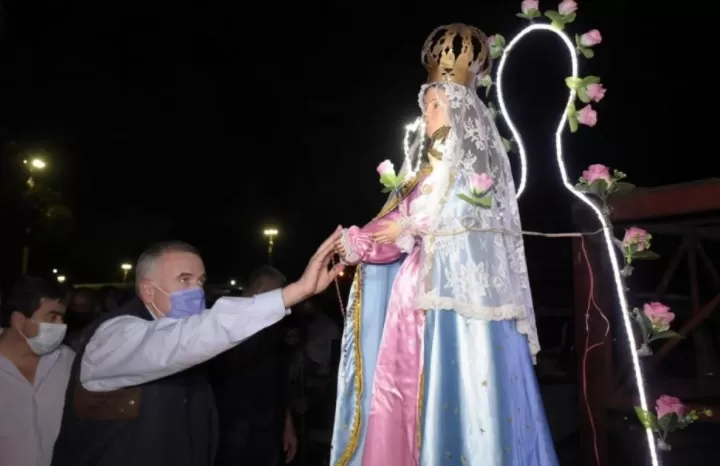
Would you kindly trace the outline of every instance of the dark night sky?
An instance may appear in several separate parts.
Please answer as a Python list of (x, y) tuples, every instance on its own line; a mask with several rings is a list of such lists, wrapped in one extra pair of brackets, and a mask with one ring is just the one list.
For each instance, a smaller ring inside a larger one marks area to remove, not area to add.
[[(117, 280), (120, 262), (134, 259), (143, 247), (158, 239), (179, 238), (196, 244), (203, 251), (213, 282), (240, 276), (265, 260), (263, 225), (274, 224), (282, 231), (277, 246), (278, 264), (293, 276), (317, 244), (338, 224), (364, 223), (383, 203), (374, 168), (385, 157), (400, 162), (403, 125), (418, 115), (417, 92), (425, 77), (418, 55), (424, 39), (436, 25), (460, 20), (509, 38), (526, 24), (516, 17), (520, 1), (468, 2), (473, 7), (396, 8), (393, 12), (356, 3), (331, 7), (270, 4), (240, 10), (236, 2), (208, 2), (215, 6), (189, 7), (189, 2), (25, 1), (5, 2), (5, 28), (0, 40), (0, 120), (4, 158), (23, 148), (44, 148), (52, 155), (50, 175), (72, 202), (76, 229), (62, 241), (40, 238), (30, 261), (35, 274), (60, 266), (71, 279), (85, 281)], [(701, 178), (710, 175), (692, 161), (698, 141), (681, 136), (674, 115), (681, 101), (656, 97), (668, 83), (668, 69), (677, 70), (677, 59), (662, 46), (647, 46), (658, 17), (630, 23), (636, 12), (621, 1), (580, 1), (579, 18), (569, 29), (575, 34), (597, 27), (606, 38), (592, 61), (583, 63), (583, 74), (601, 75), (609, 93), (598, 106), (599, 126), (566, 138), (570, 171), (574, 176), (590, 163), (600, 162), (625, 170), (638, 185), (657, 185)], [(565, 98), (564, 78), (570, 70), (558, 39), (544, 34), (525, 41), (508, 67), (507, 87), (513, 118), (524, 133), (531, 166), (527, 195), (521, 202), (526, 229), (556, 231), (570, 229), (570, 197), (558, 189), (552, 142), (554, 127)], [(569, 264), (569, 242), (550, 247), (527, 242), (531, 274), (550, 263)], [(8, 243), (2, 257), (6, 280), (19, 270), (19, 247)], [(684, 165), (665, 163), (671, 157), (683, 157)], [(554, 2), (544, 1), (543, 9), (555, 8)]]

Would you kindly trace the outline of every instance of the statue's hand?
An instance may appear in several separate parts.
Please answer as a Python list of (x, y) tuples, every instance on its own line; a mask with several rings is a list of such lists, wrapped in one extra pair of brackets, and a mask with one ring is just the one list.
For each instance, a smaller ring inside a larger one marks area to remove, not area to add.
[(387, 244), (394, 243), (398, 238), (402, 232), (402, 229), (399, 223), (395, 221), (381, 221), (383, 228), (377, 232), (373, 234), (373, 240), (381, 244)]

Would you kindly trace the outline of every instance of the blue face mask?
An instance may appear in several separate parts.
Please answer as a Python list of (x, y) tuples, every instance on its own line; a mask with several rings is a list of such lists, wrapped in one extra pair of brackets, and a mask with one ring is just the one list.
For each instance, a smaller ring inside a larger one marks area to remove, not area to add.
[[(184, 318), (202, 313), (206, 308), (205, 294), (203, 288), (198, 287), (174, 292), (168, 294), (170, 300), (170, 311), (164, 316), (171, 318), (179, 319)], [(156, 286), (156, 288), (162, 292), (167, 294), (165, 291)], [(159, 311), (156, 306), (152, 307)]]

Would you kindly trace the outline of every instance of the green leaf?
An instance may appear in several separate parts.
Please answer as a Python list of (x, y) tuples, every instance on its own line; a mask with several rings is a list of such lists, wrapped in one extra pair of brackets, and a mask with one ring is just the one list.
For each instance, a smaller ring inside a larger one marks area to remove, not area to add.
[(585, 47), (581, 46), (580, 48), (579, 46), (579, 50), (586, 59), (590, 59), (594, 57), (594, 51), (590, 48)]
[(488, 108), (490, 112), (491, 118), (494, 120), (496, 120), (499, 113), (498, 109), (497, 109), (492, 101), (490, 101), (488, 105)]
[(559, 12), (553, 10), (549, 10), (544, 13), (544, 16), (548, 17), (552, 22), (563, 23), (563, 19), (562, 14), (561, 16)]
[(579, 183), (574, 186), (574, 187), (577, 191), (582, 192), (588, 192), (589, 188), (590, 187), (586, 184), (582, 183)]
[(563, 31), (564, 27), (564, 23), (560, 22), (556, 22), (555, 21), (551, 22), (551, 27), (552, 27), (558, 31)]
[(499, 34), (495, 34), (494, 37), (495, 37), (494, 41), (496, 46), (500, 48), (503, 48), (506, 44), (506, 42), (505, 37)]
[(588, 95), (587, 90), (583, 87), (581, 87), (577, 89), (577, 96), (580, 101), (586, 104), (590, 102), (590, 99)]
[(671, 330), (667, 330), (669, 331), (659, 332), (655, 334), (650, 338), (648, 339), (648, 343), (658, 340), (664, 339), (668, 339), (679, 338), (684, 339), (684, 337), (678, 333)]
[(572, 102), (568, 105), (567, 110), (569, 116), (574, 116), (576, 113), (576, 108), (574, 102)]
[(488, 196), (478, 197), (473, 196), (469, 196), (461, 193), (457, 195), (460, 199), (465, 201), (475, 206), (489, 208), (492, 204), (492, 198)]
[(585, 87), (586, 86), (593, 84), (597, 84), (601, 82), (601, 78), (597, 76), (589, 75), (591, 76), (587, 76), (582, 79), (582, 83)]
[(491, 85), (487, 86), (485, 90), (485, 97), (488, 98), (492, 87), (492, 83)]
[(651, 412), (643, 410), (641, 407), (636, 406), (634, 409), (637, 416), (644, 428), (648, 429), (648, 428), (656, 432), (658, 431), (658, 422), (657, 418), (655, 414)]
[(510, 152), (512, 148), (512, 144), (511, 141), (503, 137), (501, 137), (501, 138), (504, 148), (506, 152)]
[(492, 198), (489, 196), (484, 196), (482, 197), (477, 199), (476, 205), (479, 206), (489, 208), (492, 206)]
[(572, 23), (576, 18), (576, 13), (574, 12), (567, 15), (562, 16), (563, 23), (566, 24)]
[[(642, 323), (643, 327), (643, 332), (646, 337), (652, 333), (653, 325), (651, 321), (645, 314), (642, 309), (638, 309), (638, 316)], [(650, 340), (648, 340), (649, 344)]]
[(517, 17), (528, 20), (532, 19), (529, 15), (522, 13), (517, 13), (516, 16)]
[(589, 192), (599, 197), (604, 197), (607, 192), (607, 181), (598, 179), (591, 183), (589, 188)]
[(565, 80), (566, 86), (571, 89), (576, 90), (582, 86), (584, 81), (580, 78), (574, 77), (566, 77)]
[(632, 253), (632, 256), (633, 260), (655, 260), (661, 257), (660, 256), (660, 255), (654, 252), (655, 251), (646, 250), (644, 251), (637, 251)]
[(614, 193), (625, 192), (635, 189), (636, 187), (634, 184), (626, 182), (614, 182), (611, 187), (610, 192), (614, 194)]
[(659, 428), (664, 431), (668, 431), (677, 424), (678, 419), (676, 413), (671, 413), (658, 418), (658, 424)]
[(573, 114), (569, 114), (568, 117), (568, 122), (570, 130), (573, 133), (577, 132), (578, 128), (578, 122), (573, 111)]

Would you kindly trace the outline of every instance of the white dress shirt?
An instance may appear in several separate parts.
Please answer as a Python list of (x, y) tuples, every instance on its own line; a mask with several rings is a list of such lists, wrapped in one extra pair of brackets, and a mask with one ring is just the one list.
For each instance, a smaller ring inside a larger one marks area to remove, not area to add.
[(36, 372), (34, 383), (30, 383), (10, 360), (0, 354), (0, 466), (49, 466), (51, 462), (53, 447), (59, 433), (64, 405), (66, 390), (75, 353), (67, 346), (61, 346), (56, 350), (41, 357)]
[(113, 318), (100, 325), (87, 344), (82, 360), (80, 378), (82, 384), (88, 391), (103, 392), (138, 385), (172, 375), (206, 361), (238, 344), (259, 331), (281, 320), (290, 311), (285, 309), (280, 289), (248, 298), (225, 297), (218, 299), (212, 308), (198, 315), (180, 319), (164, 318), (149, 321), (130, 315)]

